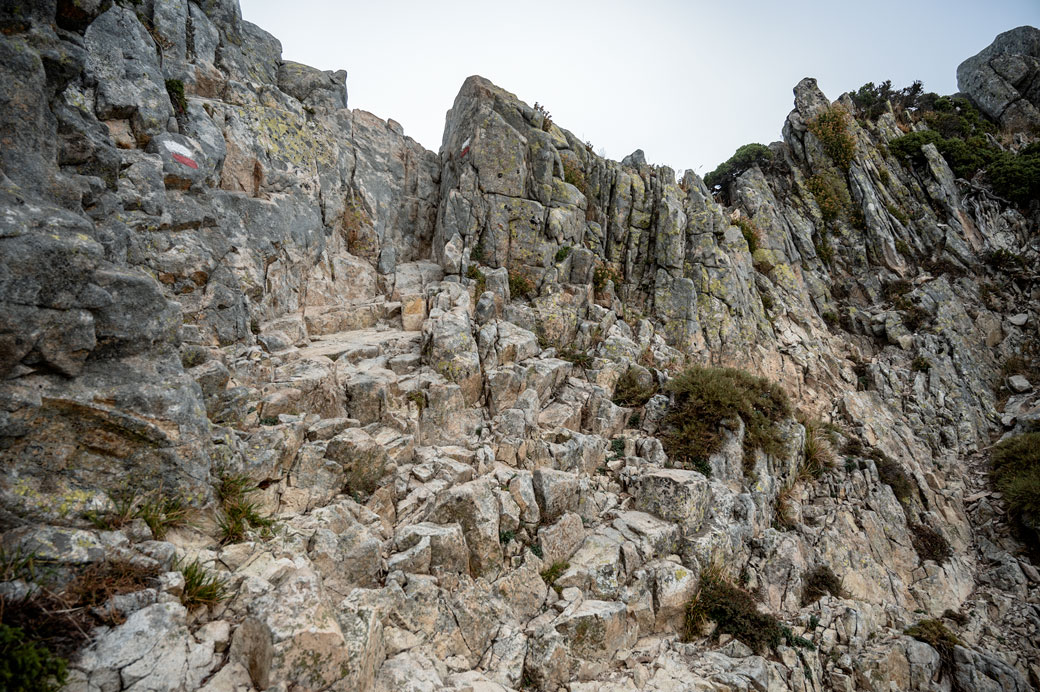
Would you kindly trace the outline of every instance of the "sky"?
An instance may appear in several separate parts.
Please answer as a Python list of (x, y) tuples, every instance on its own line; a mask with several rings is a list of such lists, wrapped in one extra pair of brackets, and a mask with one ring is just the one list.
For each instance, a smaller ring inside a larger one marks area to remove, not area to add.
[(641, 147), (649, 163), (707, 174), (745, 143), (779, 141), (782, 124), (793, 106), (792, 88), (802, 77), (813, 76), (831, 101), (869, 81), (891, 80), (896, 88), (920, 78), (928, 91), (956, 93), (956, 67), (988, 45), (998, 33), (1026, 24), (1040, 27), (1040, 0), (874, 0), (852, 3), (837, 0), (685, 0), (561, 0), (523, 3), (488, 0), (376, 0), (336, 2), (317, 0), (241, 0), (243, 17), (275, 35), (282, 42), (284, 58), (327, 70), (347, 69), (348, 105), (400, 123), (407, 134), (434, 152), (440, 149), (445, 116), (467, 75), (480, 74), (532, 105), (536, 100), (550, 111), (555, 123), (592, 143), (597, 152), (616, 160)]

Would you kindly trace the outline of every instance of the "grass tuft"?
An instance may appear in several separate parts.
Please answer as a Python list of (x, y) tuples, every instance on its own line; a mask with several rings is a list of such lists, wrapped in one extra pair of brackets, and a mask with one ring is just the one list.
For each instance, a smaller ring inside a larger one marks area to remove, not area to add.
[(189, 608), (200, 606), (214, 606), (227, 599), (228, 593), (226, 582), (220, 577), (209, 572), (197, 558), (191, 562), (179, 565), (178, 568), (185, 580), (184, 590), (181, 598), (182, 604)]
[(270, 537), (275, 522), (270, 518), (262, 515), (257, 504), (248, 500), (245, 496), (257, 490), (255, 483), (245, 474), (229, 474), (221, 472), (216, 490), (222, 508), (217, 520), (223, 544), (242, 542), (246, 539), (247, 531), (251, 528), (260, 529), (261, 537)]

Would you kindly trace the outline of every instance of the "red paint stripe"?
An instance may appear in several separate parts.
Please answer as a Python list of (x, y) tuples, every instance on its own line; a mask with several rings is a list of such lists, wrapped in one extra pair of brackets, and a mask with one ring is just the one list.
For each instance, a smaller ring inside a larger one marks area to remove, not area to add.
[(182, 164), (194, 169), (198, 169), (198, 164), (192, 159), (176, 153), (172, 153), (172, 158), (176, 161)]

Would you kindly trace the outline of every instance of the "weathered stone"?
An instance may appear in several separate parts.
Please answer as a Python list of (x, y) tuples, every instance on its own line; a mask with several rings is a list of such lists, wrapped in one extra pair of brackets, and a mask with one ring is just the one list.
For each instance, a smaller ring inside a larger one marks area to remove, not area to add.
[(341, 464), (346, 477), (347, 488), (351, 491), (370, 495), (376, 488), (384, 473), (388, 460), (387, 451), (368, 434), (359, 428), (352, 428), (346, 430), (329, 440), (324, 457)]

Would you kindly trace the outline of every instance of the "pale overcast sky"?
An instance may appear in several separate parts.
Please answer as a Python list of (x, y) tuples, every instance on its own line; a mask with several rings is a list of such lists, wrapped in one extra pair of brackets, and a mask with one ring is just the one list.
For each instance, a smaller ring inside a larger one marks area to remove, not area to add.
[(706, 174), (744, 143), (776, 141), (793, 101), (792, 88), (803, 76), (815, 76), (830, 100), (865, 83), (891, 79), (897, 88), (920, 78), (928, 91), (956, 92), (956, 66), (988, 45), (998, 33), (1025, 24), (1040, 25), (1040, 0), (878, 0), (850, 3), (839, 0), (718, 0), (714, 2), (667, 0), (587, 0), (513, 3), (473, 0), (367, 0), (363, 2), (333, 2), (318, 0), (241, 0), (243, 17), (275, 35), (283, 44), (283, 58), (325, 69), (347, 69), (349, 105), (401, 123), (407, 133), (431, 150), (439, 151), (445, 116), (466, 76), (478, 73), (528, 102), (544, 103), (558, 123), (616, 160), (641, 147), (650, 162)]

